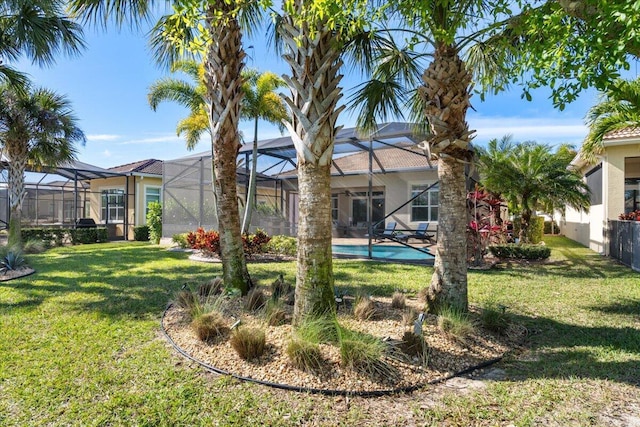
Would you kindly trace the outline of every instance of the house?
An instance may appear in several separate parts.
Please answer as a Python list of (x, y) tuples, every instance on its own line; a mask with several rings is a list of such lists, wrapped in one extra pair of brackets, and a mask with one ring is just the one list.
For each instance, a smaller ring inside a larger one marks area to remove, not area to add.
[(583, 175), (591, 191), (591, 207), (588, 213), (567, 208), (560, 230), (564, 235), (602, 254), (609, 255), (609, 231), (608, 221), (617, 220), (620, 214), (640, 209), (640, 128), (633, 127), (609, 133), (603, 139), (603, 153), (598, 156), (596, 163), (587, 163), (578, 156), (572, 163)]
[(111, 240), (121, 238), (127, 240), (133, 239), (133, 227), (146, 224), (146, 217), (147, 207), (150, 202), (162, 202), (162, 161), (154, 159), (148, 159), (109, 168), (107, 170), (115, 175), (104, 178), (97, 178), (90, 180), (90, 188), (85, 209), (86, 216), (94, 219), (96, 223), (106, 225)]

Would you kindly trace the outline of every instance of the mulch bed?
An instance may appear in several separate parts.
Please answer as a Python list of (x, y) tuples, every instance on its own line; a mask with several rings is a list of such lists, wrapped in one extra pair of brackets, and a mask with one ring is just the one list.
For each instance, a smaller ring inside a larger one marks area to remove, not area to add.
[(27, 276), (32, 274), (36, 271), (30, 267), (22, 267), (18, 269), (6, 271), (4, 274), (0, 275), (0, 282), (8, 281), (11, 280)]

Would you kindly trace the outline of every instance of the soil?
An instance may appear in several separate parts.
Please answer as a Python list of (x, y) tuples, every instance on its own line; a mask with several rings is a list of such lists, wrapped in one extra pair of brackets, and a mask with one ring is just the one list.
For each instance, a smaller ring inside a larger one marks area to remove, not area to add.
[(25, 266), (26, 267), (21, 267), (15, 270), (10, 270), (0, 275), (0, 282), (8, 281), (33, 274), (35, 271), (33, 268)]
[[(449, 377), (457, 373), (501, 357), (524, 339), (524, 328), (513, 327), (503, 335), (488, 332), (476, 325), (472, 333), (463, 338), (458, 338), (443, 332), (437, 327), (437, 316), (427, 315), (423, 327), (423, 332), (429, 351), (427, 359), (407, 356), (384, 358), (387, 368), (384, 375), (378, 373), (364, 373), (341, 365), (339, 348), (329, 344), (321, 344), (323, 367), (320, 372), (311, 373), (295, 368), (284, 351), (292, 335), (292, 327), (289, 320), (293, 309), (291, 305), (284, 305), (287, 315), (285, 323), (278, 326), (267, 326), (262, 312), (252, 313), (243, 309), (243, 299), (225, 297), (223, 312), (229, 328), (240, 319), (242, 328), (257, 328), (266, 331), (266, 352), (256, 360), (243, 361), (231, 346), (228, 334), (216, 340), (205, 342), (199, 340), (191, 326), (187, 312), (174, 304), (167, 312), (162, 324), (170, 337), (184, 352), (207, 364), (236, 376), (304, 388), (361, 392), (411, 388)], [(417, 298), (406, 298), (406, 309), (392, 308), (390, 298), (372, 297), (379, 315), (377, 320), (358, 320), (353, 315), (353, 297), (346, 296), (338, 307), (338, 321), (342, 327), (372, 335), (389, 343), (399, 345), (405, 332), (413, 330), (413, 324), (407, 325), (402, 313), (410, 309), (419, 312), (425, 304)], [(471, 318), (478, 318), (477, 310), (472, 309)], [(265, 290), (265, 294), (269, 299), (269, 292)]]

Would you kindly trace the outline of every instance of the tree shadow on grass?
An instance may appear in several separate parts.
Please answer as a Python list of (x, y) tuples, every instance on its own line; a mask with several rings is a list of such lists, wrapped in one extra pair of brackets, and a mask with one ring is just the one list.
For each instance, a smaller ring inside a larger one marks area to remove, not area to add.
[(640, 385), (640, 329), (629, 326), (618, 327), (612, 326), (584, 326), (564, 323), (551, 319), (513, 315), (514, 321), (527, 327), (531, 333), (529, 340), (531, 355), (517, 357), (505, 363), (512, 372), (511, 378), (567, 378), (572, 377), (610, 380), (633, 385)]

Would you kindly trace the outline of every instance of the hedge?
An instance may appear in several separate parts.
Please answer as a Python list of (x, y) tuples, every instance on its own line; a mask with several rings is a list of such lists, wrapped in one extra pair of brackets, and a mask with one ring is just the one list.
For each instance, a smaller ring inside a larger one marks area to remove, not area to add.
[(149, 226), (145, 225), (141, 225), (143, 226), (138, 226), (134, 227), (133, 231), (134, 233), (134, 240), (137, 241), (148, 241), (150, 238), (150, 231)]
[(82, 243), (100, 243), (108, 241), (108, 236), (106, 227), (99, 227), (97, 228), (82, 228), (76, 229), (54, 228), (22, 228), (21, 233), (22, 241), (35, 240), (42, 241), (47, 247), (56, 246), (60, 246), (68, 241), (74, 245)]
[(498, 258), (503, 259), (515, 259), (538, 260), (550, 258), (551, 250), (548, 246), (542, 245), (520, 244), (505, 244), (503, 245), (497, 245), (489, 246), (489, 251)]
[[(527, 236), (528, 242), (532, 244), (536, 244), (540, 243), (543, 239), (544, 227), (544, 217), (531, 217)], [(520, 233), (521, 223), (521, 218), (517, 218), (513, 221), (514, 231), (514, 236), (518, 237)]]

